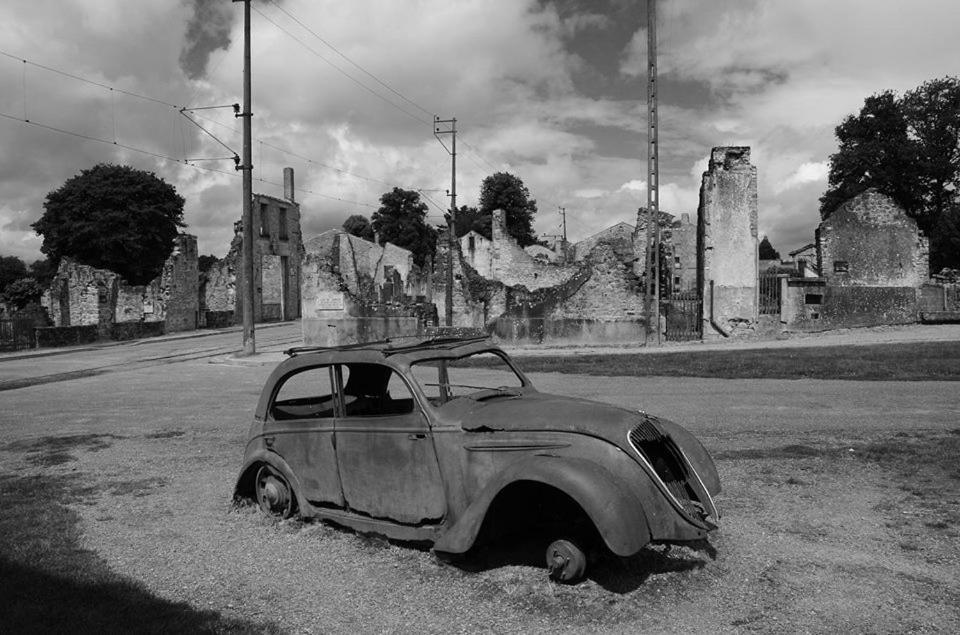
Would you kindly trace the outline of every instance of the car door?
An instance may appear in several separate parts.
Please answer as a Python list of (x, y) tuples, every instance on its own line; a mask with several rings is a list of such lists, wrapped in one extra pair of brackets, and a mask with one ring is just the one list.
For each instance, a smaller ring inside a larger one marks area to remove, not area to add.
[(336, 450), (344, 498), (349, 509), (377, 518), (384, 518), (407, 524), (417, 524), (440, 520), (447, 509), (443, 485), (428, 421), (403, 378), (388, 366), (372, 363), (342, 364), (337, 370), (342, 399), (342, 409), (336, 423)]
[(286, 461), (300, 482), (302, 493), (310, 502), (343, 506), (343, 499), (334, 447), (335, 409), (332, 366), (324, 365), (299, 369), (282, 379), (269, 407), (264, 428), (265, 444)]

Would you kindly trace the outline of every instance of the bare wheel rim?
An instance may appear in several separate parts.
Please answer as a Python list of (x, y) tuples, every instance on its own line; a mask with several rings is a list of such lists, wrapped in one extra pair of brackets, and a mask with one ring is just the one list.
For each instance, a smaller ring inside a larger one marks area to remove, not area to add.
[(265, 514), (281, 518), (287, 518), (291, 515), (293, 507), (293, 498), (291, 489), (283, 475), (266, 464), (259, 469), (256, 479), (256, 496), (259, 507)]
[(546, 562), (550, 578), (558, 582), (571, 583), (578, 581), (582, 578), (586, 570), (586, 555), (578, 545), (569, 540), (562, 539), (551, 542), (546, 551)]

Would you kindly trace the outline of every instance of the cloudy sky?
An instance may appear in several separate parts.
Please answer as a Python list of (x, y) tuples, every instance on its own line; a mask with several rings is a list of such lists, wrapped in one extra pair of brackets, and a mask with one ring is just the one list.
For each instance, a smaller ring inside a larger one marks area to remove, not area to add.
[[(252, 10), (255, 191), (279, 196), (283, 166), (295, 167), (306, 236), (340, 225), (349, 214), (375, 212), (380, 194), (394, 186), (422, 190), (431, 202), (431, 221), (440, 223), (450, 176), (450, 157), (432, 134), (432, 115), (458, 118), (457, 203), (476, 204), (482, 178), (498, 170), (521, 176), (539, 205), (538, 233), (558, 232), (558, 206), (566, 207), (570, 239), (581, 239), (619, 221), (631, 222), (646, 199), (646, 17), (642, 0), (255, 0)], [(195, 111), (195, 119), (230, 150), (179, 114), (179, 108), (230, 104), (241, 100), (242, 7), (227, 0), (3, 0), (0, 17), (0, 254), (34, 260), (42, 243), (29, 227), (41, 214), (44, 196), (71, 176), (100, 162), (123, 163), (153, 171), (174, 185), (186, 199), (185, 220), (204, 253), (224, 255), (240, 212), (240, 179), (230, 160), (209, 160), (241, 152), (239, 125), (228, 108)], [(870, 94), (886, 89), (905, 91), (929, 79), (958, 73), (960, 5), (956, 0), (660, 0), (658, 12), (661, 142), (661, 208), (672, 213), (695, 212), (701, 175), (711, 146), (750, 145), (759, 171), (760, 230), (783, 252), (811, 240), (830, 155), (836, 148), (832, 129)]]

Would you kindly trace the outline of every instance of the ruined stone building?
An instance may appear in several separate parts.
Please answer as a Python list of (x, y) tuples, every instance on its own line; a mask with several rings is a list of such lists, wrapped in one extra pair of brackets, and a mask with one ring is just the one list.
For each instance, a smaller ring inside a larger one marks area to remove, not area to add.
[(155, 334), (196, 329), (199, 316), (198, 269), (197, 238), (188, 234), (178, 234), (172, 252), (166, 261), (161, 274), (147, 285), (130, 285), (114, 272), (82, 264), (68, 258), (62, 260), (49, 288), (42, 297), (41, 303), (46, 309), (55, 327), (96, 326), (98, 336), (103, 339), (122, 339), (148, 333)]
[[(299, 205), (295, 201), (292, 168), (284, 168), (284, 199), (254, 193), (252, 207), (254, 235), (253, 253), (254, 299), (254, 322), (297, 319), (301, 314), (301, 263), (303, 252)], [(242, 321), (242, 304), (238, 284), (242, 281), (241, 274), (243, 234), (241, 220), (235, 224), (235, 235), (228, 254), (208, 271), (203, 281), (202, 304), (204, 323), (207, 327), (235, 324)]]
[(759, 318), (758, 301), (759, 262), (758, 245), (757, 170), (750, 162), (750, 147), (718, 147), (713, 148), (707, 170), (702, 177), (697, 229), (697, 282), (703, 303), (702, 318), (704, 339), (752, 334)]
[[(929, 278), (929, 248), (927, 239), (919, 230), (917, 225), (893, 199), (872, 188), (840, 205), (816, 230), (816, 267), (819, 277), (799, 276), (787, 280), (782, 309), (782, 321), (793, 328), (819, 329), (916, 322), (918, 318), (921, 289)], [(802, 254), (811, 257), (807, 248)]]
[(302, 326), (304, 343), (308, 345), (332, 345), (416, 335), (422, 333), (426, 325), (436, 323), (436, 309), (430, 301), (431, 289), (430, 273), (416, 266), (410, 251), (389, 243), (381, 245), (359, 238), (339, 229), (332, 229), (308, 240), (304, 246), (301, 295), (303, 306)]

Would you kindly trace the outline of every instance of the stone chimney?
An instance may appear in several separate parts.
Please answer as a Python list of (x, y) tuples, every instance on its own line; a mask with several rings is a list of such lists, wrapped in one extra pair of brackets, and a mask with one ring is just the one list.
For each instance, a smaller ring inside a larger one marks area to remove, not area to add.
[(295, 203), (294, 169), (291, 167), (285, 167), (283, 170), (284, 198), (292, 203)]

